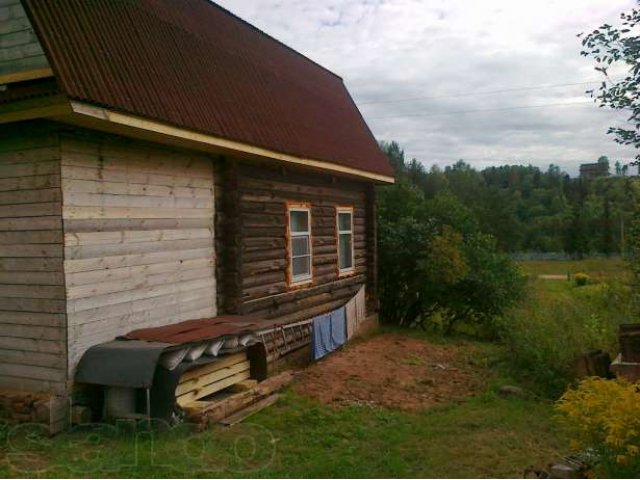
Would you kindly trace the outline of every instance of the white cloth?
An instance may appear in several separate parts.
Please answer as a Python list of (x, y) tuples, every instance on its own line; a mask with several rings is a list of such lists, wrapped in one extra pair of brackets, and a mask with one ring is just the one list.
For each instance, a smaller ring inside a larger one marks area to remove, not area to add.
[(354, 297), (345, 305), (346, 313), (346, 321), (347, 339), (350, 339), (358, 330), (361, 323), (365, 320), (366, 314), (365, 291), (365, 286), (363, 285)]

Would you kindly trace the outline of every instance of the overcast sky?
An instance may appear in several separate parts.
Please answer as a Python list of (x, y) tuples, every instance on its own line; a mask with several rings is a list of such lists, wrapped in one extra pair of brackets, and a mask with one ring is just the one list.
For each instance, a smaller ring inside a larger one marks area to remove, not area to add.
[(399, 141), (408, 158), (415, 157), (426, 165), (447, 165), (461, 158), (478, 168), (509, 163), (533, 164), (545, 169), (551, 162), (576, 175), (579, 163), (595, 161), (602, 154), (627, 164), (636, 153), (631, 149), (617, 145), (606, 132), (608, 125), (624, 124), (625, 115), (596, 107), (584, 92), (600, 78), (591, 61), (579, 55), (580, 41), (575, 34), (593, 29), (606, 22), (617, 22), (619, 13), (632, 7), (634, 0), (313, 0), (218, 0), (221, 5), (342, 77), (377, 139)]

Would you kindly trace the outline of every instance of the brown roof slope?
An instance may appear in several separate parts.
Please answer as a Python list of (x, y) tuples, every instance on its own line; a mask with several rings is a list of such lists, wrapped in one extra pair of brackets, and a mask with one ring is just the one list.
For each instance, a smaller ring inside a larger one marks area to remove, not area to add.
[(71, 98), (166, 122), (213, 135), (293, 155), (325, 161), (393, 177), (393, 171), (369, 130), (340, 78), (208, 0), (29, 0), (23, 0), (63, 91)]

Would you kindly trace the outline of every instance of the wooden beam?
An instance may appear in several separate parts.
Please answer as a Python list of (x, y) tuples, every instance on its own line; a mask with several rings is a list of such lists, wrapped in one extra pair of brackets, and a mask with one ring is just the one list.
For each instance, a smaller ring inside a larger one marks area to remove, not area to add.
[(243, 155), (247, 158), (276, 160), (288, 164), (301, 166), (355, 177), (364, 178), (380, 183), (390, 184), (395, 182), (395, 178), (335, 163), (308, 158), (300, 157), (271, 150), (186, 129), (177, 127), (158, 121), (119, 112), (78, 101), (70, 101), (74, 114), (58, 120), (123, 135), (180, 146), (185, 146), (215, 153)]
[(0, 105), (0, 124), (42, 118), (56, 117), (70, 114), (72, 110), (67, 98), (61, 94), (55, 96), (24, 100), (12, 102)]
[(48, 68), (44, 68), (22, 71), (1, 75), (0, 76), (0, 85), (32, 80), (51, 77), (54, 76), (52, 69), (47, 67)]

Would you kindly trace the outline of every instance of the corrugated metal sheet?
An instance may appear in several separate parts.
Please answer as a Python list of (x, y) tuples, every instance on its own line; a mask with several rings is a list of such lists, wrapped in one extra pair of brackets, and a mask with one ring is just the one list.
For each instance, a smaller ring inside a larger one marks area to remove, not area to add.
[(385, 175), (393, 176), (391, 168), (361, 116), (340, 78), (216, 5), (204, 0), (23, 0), (62, 89), (72, 98), (150, 118), (221, 137), (294, 155), (326, 161)]

